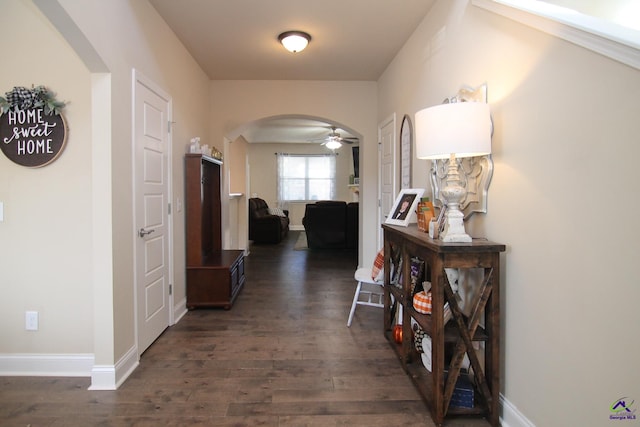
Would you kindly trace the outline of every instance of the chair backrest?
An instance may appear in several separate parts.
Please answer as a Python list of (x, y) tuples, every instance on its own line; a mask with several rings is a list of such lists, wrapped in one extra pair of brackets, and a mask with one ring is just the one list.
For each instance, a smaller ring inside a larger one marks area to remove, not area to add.
[(268, 207), (267, 202), (260, 198), (249, 198), (249, 214), (250, 218), (257, 218), (262, 217), (268, 214)]
[(347, 204), (343, 201), (323, 201), (312, 204), (307, 204), (305, 208), (305, 216), (308, 222), (319, 229), (329, 229), (334, 230), (339, 229), (343, 231), (346, 229), (347, 209)]

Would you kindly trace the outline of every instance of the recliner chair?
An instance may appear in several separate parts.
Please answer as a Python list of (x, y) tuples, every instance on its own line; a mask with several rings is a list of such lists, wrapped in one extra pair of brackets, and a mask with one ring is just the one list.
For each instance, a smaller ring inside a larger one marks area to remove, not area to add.
[[(289, 225), (290, 221), (288, 215), (288, 210), (270, 209), (265, 201), (260, 198), (249, 198), (249, 239), (256, 243), (279, 243), (287, 234), (289, 230)], [(277, 214), (271, 212), (277, 212)]]

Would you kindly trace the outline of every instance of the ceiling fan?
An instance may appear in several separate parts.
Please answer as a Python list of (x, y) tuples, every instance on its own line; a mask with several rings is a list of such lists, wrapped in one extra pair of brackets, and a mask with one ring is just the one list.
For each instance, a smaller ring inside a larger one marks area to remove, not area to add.
[(321, 144), (332, 150), (340, 148), (344, 144), (353, 144), (354, 142), (358, 142), (358, 138), (354, 137), (342, 137), (340, 133), (338, 132), (336, 127), (332, 126), (331, 131), (326, 137), (320, 139), (312, 140), (312, 142), (322, 141)]

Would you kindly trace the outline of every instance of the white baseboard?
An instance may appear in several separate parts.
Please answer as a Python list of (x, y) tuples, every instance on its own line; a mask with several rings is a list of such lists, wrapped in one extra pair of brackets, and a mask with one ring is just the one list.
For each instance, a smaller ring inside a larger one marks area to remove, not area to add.
[(94, 361), (94, 354), (0, 354), (0, 376), (51, 376), (74, 377), (90, 377)]
[(535, 425), (529, 420), (507, 399), (501, 394), (500, 397), (500, 403), (502, 408), (501, 427), (535, 427)]
[(188, 311), (186, 307), (186, 297), (179, 302), (179, 303), (174, 305), (173, 320), (174, 318), (173, 325), (177, 324)]
[(91, 385), (88, 390), (116, 390), (131, 374), (135, 370), (139, 364), (139, 360), (137, 352), (137, 347), (133, 346), (115, 365), (94, 365), (91, 371)]

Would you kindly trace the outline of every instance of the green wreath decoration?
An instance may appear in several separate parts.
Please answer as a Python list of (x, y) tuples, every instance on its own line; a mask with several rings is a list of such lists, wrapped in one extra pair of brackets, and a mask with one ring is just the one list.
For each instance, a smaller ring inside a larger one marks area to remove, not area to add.
[(6, 98), (0, 97), (0, 116), (8, 111), (25, 110), (36, 108), (43, 108), (45, 113), (59, 115), (61, 110), (67, 103), (55, 100), (55, 94), (42, 85), (36, 87), (31, 89), (23, 87), (15, 87), (10, 91), (5, 93)]

